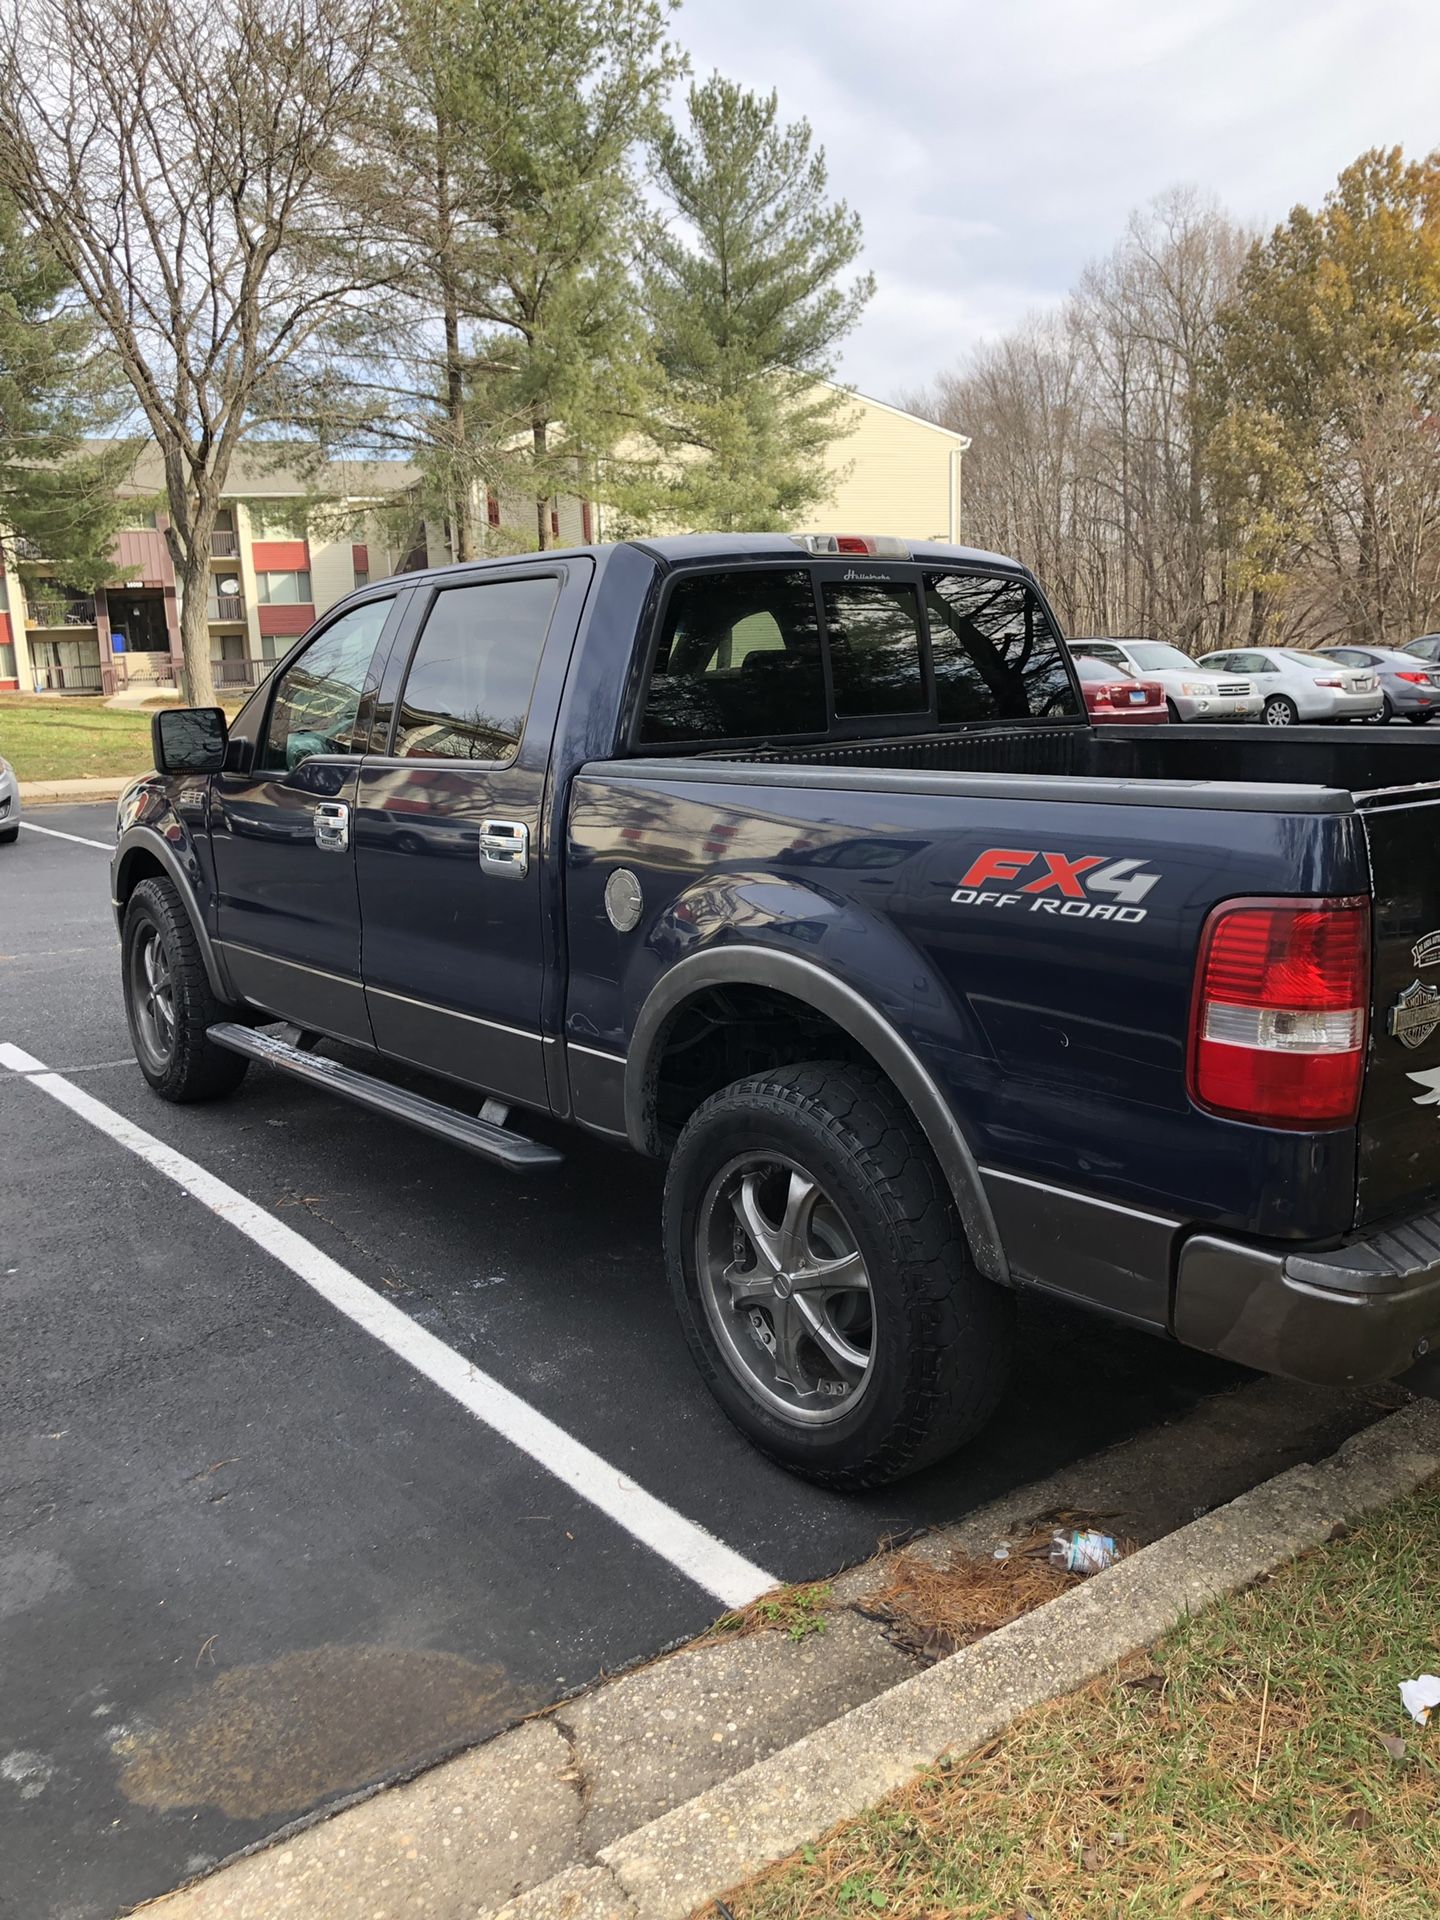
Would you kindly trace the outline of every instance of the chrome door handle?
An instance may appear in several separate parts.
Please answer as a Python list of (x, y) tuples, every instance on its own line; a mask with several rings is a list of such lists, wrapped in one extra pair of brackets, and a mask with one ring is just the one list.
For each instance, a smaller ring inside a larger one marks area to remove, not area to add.
[(321, 851), (342, 852), (348, 850), (350, 838), (350, 810), (348, 804), (337, 802), (322, 802), (316, 806), (313, 817), (314, 842)]
[(526, 878), (529, 866), (529, 829), (523, 822), (491, 818), (481, 821), (479, 841), (479, 861), (483, 871), (494, 876), (516, 880)]

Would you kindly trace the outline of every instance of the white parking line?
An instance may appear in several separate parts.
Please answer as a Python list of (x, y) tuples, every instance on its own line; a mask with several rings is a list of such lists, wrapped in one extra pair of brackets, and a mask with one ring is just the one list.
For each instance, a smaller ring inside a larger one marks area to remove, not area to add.
[(19, 823), (21, 828), (32, 832), (112, 853), (114, 849), (114, 842), (103, 842), (54, 829), (40, 826), (27, 818), (22, 818)]
[(0, 1042), (0, 1065), (25, 1079), (157, 1170), (241, 1233), (476, 1417), (727, 1607), (741, 1607), (778, 1583), (771, 1575), (656, 1498), (373, 1291), (367, 1284), (242, 1194), (12, 1044)]

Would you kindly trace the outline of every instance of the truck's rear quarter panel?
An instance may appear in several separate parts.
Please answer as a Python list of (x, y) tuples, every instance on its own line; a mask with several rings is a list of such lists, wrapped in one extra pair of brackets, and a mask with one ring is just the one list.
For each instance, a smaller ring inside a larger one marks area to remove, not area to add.
[[(1195, 956), (1203, 917), (1218, 899), (1239, 894), (1366, 892), (1369, 872), (1355, 817), (1342, 806), (1292, 812), (1272, 793), (1245, 805), (1139, 804), (1140, 790), (1062, 782), (1071, 799), (1045, 798), (1046, 782), (867, 773), (852, 787), (825, 783), (816, 771), (703, 763), (617, 762), (587, 766), (574, 784), (569, 821), (569, 1037), (624, 1053), (639, 1009), (662, 973), (687, 954), (730, 941), (788, 949), (822, 966), (866, 996), (917, 1052), (952, 1103), (979, 1163), (1184, 1219), (1275, 1237), (1320, 1237), (1349, 1227), (1355, 1184), (1354, 1131), (1282, 1134), (1199, 1113), (1186, 1096), (1186, 1042)], [(1011, 894), (1048, 871), (1039, 854), (1137, 861), (1158, 877), (1136, 918), (1097, 917), (1053, 888), (1005, 904), (956, 902), (954, 895), (975, 861), (990, 849), (1037, 853), (1037, 864), (983, 890)], [(646, 908), (635, 932), (616, 934), (604, 916), (606, 878), (622, 864), (640, 877)]]

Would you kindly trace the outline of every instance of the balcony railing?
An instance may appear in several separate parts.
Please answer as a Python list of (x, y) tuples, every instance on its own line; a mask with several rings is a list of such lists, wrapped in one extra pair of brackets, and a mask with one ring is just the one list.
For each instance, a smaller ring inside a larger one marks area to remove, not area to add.
[(213, 622), (242, 622), (245, 617), (243, 597), (239, 595), (218, 595), (209, 601), (207, 607), (208, 619)]
[(101, 667), (97, 664), (60, 666), (36, 663), (33, 669), (37, 690), (48, 692), (81, 692), (100, 691), (102, 687)]
[(111, 662), (117, 687), (141, 685), (173, 686), (177, 684), (174, 662), (168, 653), (138, 649), (133, 651), (114, 655)]
[(238, 535), (233, 529), (214, 529), (211, 536), (211, 554), (217, 557), (237, 556), (239, 552)]
[(95, 603), (92, 597), (76, 597), (67, 599), (33, 601), (29, 603), (29, 623), (37, 627), (48, 628), (72, 626), (93, 626), (95, 622)]
[(268, 669), (271, 662), (236, 658), (212, 659), (212, 673), (216, 687), (255, 687)]

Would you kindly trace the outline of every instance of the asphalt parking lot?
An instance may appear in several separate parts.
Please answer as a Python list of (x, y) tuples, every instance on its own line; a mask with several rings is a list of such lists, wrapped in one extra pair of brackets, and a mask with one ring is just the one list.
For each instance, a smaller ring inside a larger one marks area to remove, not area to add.
[(1237, 1371), (1032, 1303), (1023, 1315), (1025, 1365), (990, 1432), (956, 1459), (885, 1492), (850, 1499), (817, 1491), (769, 1466), (729, 1427), (698, 1382), (673, 1319), (657, 1250), (658, 1169), (561, 1129), (566, 1167), (528, 1183), (257, 1067), (232, 1101), (182, 1110), (154, 1099), (129, 1056), (108, 898), (109, 806), (38, 811), (0, 866), (0, 1566), (0, 1911), (60, 1920), (116, 1913), (322, 1807), (491, 1733), (562, 1694), (701, 1630), (749, 1585), (826, 1576), (897, 1534), (944, 1519), (1236, 1385)]

